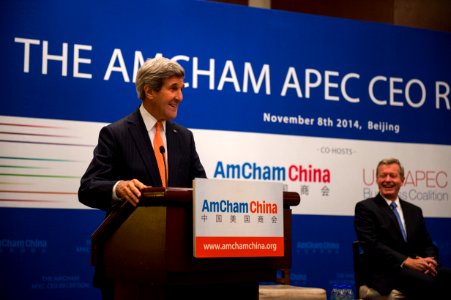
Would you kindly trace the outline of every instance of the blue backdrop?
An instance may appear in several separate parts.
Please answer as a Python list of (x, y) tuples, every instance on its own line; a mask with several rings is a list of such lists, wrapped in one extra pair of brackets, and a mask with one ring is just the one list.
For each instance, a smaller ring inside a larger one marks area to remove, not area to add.
[[(451, 80), (451, 37), (449, 33), (421, 30), (371, 23), (197, 1), (35, 1), (17, 0), (0, 3), (0, 58), (1, 62), (0, 83), (2, 89), (0, 116), (23, 117), (90, 122), (113, 122), (139, 106), (133, 81), (134, 75), (142, 60), (161, 54), (179, 61), (187, 71), (185, 100), (176, 121), (189, 128), (382, 142), (397, 142), (451, 146), (449, 91)], [(92, 286), (93, 269), (90, 263), (90, 235), (103, 220), (103, 212), (88, 209), (24, 208), (0, 193), (0, 279), (2, 283), (1, 297), (5, 299), (95, 299), (101, 295)], [(351, 244), (355, 238), (352, 216), (299, 214), (293, 218), (293, 262), (291, 277), (294, 285), (322, 287), (329, 290), (333, 283), (354, 283)], [(427, 224), (446, 264), (451, 266), (451, 212), (447, 212), (448, 218), (427, 218)], [(310, 118), (315, 121), (313, 126), (295, 126), (279, 121), (282, 116)], [(320, 125), (319, 120), (332, 120), (333, 126)], [(8, 136), (3, 131), (0, 142), (8, 144)], [(12, 175), (5, 170), (0, 176), (6, 180)]]

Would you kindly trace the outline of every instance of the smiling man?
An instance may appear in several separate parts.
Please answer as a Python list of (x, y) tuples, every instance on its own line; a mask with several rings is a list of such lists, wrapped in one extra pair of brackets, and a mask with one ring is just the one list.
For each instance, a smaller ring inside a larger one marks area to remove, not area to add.
[[(95, 147), (92, 160), (81, 180), (78, 194), (80, 202), (90, 207), (101, 209), (109, 213), (124, 202), (129, 202), (132, 206), (137, 206), (140, 200), (142, 190), (147, 187), (192, 187), (193, 178), (205, 178), (206, 174), (197, 152), (192, 132), (186, 128), (171, 121), (177, 116), (178, 107), (183, 99), (183, 94), (185, 70), (178, 63), (166, 58), (160, 57), (147, 60), (138, 71), (136, 79), (136, 90), (142, 103), (134, 112), (122, 119), (102, 128), (100, 132), (97, 146)], [(113, 282), (104, 276), (102, 266), (97, 266), (93, 286), (102, 287), (103, 299), (113, 299)]]
[(382, 295), (387, 295), (394, 289), (402, 292), (409, 299), (446, 299), (445, 291), (451, 283), (451, 270), (440, 265), (438, 259), (438, 250), (431, 239), (426, 226), (421, 208), (399, 198), (398, 194), (404, 182), (404, 169), (399, 160), (395, 158), (388, 158), (380, 161), (377, 166), (376, 175), (379, 192), (375, 197), (360, 201), (356, 204), (354, 222), (357, 238), (363, 245), (366, 256), (367, 277), (365, 284), (376, 290)]

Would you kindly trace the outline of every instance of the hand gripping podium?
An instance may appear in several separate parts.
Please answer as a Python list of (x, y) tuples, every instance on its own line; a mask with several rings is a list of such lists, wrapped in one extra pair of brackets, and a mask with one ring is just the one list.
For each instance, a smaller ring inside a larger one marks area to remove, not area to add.
[(300, 195), (295, 192), (283, 192), (284, 222), (284, 257), (197, 258), (193, 257), (193, 189), (167, 188), (150, 188), (145, 191), (138, 207), (134, 207), (128, 203), (123, 203), (121, 207), (111, 213), (107, 217), (92, 235), (91, 256), (92, 264), (101, 269), (105, 276), (114, 282), (114, 300), (153, 299), (257, 299), (259, 282), (269, 282), (276, 281), (277, 270), (291, 268), (291, 222), (292, 212), (290, 207), (300, 204)]

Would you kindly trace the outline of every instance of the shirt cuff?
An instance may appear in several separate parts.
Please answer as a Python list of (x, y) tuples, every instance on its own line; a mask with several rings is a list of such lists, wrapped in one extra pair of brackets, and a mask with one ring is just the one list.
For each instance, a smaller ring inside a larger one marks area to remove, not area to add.
[(405, 259), (401, 264), (400, 266), (402, 270), (403, 269), (406, 261), (408, 259)]
[(118, 201), (122, 200), (121, 199), (121, 198), (118, 197), (116, 193), (116, 188), (119, 182), (118, 180), (113, 187), (112, 192), (112, 199)]

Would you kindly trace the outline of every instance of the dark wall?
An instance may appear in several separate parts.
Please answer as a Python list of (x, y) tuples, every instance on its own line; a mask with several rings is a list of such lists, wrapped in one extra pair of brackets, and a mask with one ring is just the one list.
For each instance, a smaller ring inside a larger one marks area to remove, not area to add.
[[(437, 30), (451, 32), (451, 1), (447, 0), (346, 0), (299, 0), (295, 1), (279, 0), (268, 1), (272, 9), (282, 10), (329, 16), (359, 20), (371, 21), (417, 28)], [(212, 1), (233, 4), (248, 5), (249, 0), (214, 0)]]

